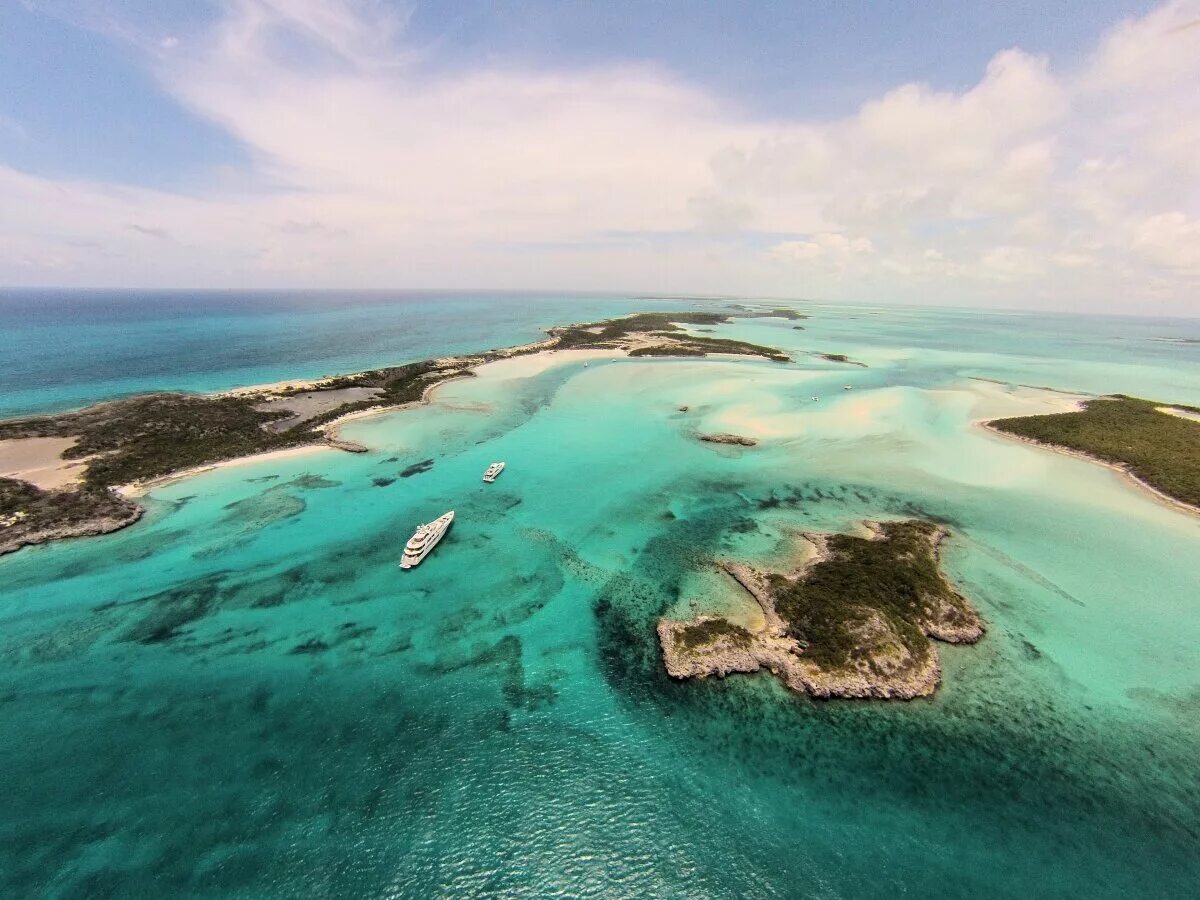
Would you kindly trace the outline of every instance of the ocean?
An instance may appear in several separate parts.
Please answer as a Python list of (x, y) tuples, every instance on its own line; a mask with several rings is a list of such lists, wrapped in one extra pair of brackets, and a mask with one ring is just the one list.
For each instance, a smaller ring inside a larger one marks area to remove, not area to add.
[[(364, 455), (331, 450), (217, 469), (152, 491), (143, 521), (113, 535), (33, 548), (0, 558), (0, 890), (5, 896), (440, 897), (482, 896), (725, 897), (1192, 897), (1200, 870), (1200, 519), (1164, 505), (1108, 468), (1007, 440), (977, 427), (980, 419), (1061, 408), (1063, 391), (1119, 392), (1200, 406), (1200, 321), (790, 303), (810, 319), (738, 319), (713, 333), (785, 348), (795, 360), (516, 358), (438, 388), (430, 405), (350, 422), (341, 433), (372, 448)], [(213, 390), (531, 341), (545, 326), (647, 309), (726, 308), (730, 302), (508, 294), (9, 294), (0, 295), (0, 400), (5, 415), (54, 410), (147, 389)], [(785, 691), (769, 674), (676, 684), (663, 673), (653, 625), (661, 615), (748, 614), (746, 600), (711, 570), (717, 556), (768, 566), (793, 551), (800, 531), (849, 529), (865, 519), (931, 517), (952, 529), (942, 565), (989, 623), (978, 646), (940, 648), (944, 683), (934, 698), (903, 703), (808, 700)], [(448, 537), (416, 571), (396, 568), (412, 527), (452, 508), (458, 516)], [(760, 439), (753, 449), (701, 444), (697, 431), (731, 431)], [(491, 460), (509, 464), (494, 486), (479, 480)], [(843, 353), (865, 367), (826, 361), (816, 353)]]

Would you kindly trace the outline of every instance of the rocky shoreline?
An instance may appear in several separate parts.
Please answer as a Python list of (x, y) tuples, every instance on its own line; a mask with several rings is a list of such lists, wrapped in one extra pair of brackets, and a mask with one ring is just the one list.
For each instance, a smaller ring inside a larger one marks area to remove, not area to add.
[(115, 532), (135, 523), (144, 515), (145, 510), (140, 504), (114, 497), (120, 505), (112, 512), (94, 515), (77, 521), (49, 524), (35, 521), (29, 527), (21, 528), (12, 527), (24, 521), (24, 517), (11, 525), (0, 529), (0, 556), (17, 551), (23, 547), (72, 538), (96, 536)]
[[(792, 597), (781, 613), (783, 595), (811, 581), (830, 581), (828, 567), (844, 567), (850, 562), (845, 546), (849, 542), (885, 542), (897, 540), (897, 527), (915, 528), (929, 562), (937, 566), (938, 550), (947, 530), (922, 523), (868, 523), (870, 538), (804, 534), (817, 552), (799, 571), (789, 576), (761, 572), (741, 563), (722, 560), (715, 564), (741, 586), (762, 610), (764, 626), (752, 632), (718, 616), (705, 615), (688, 620), (660, 619), (657, 631), (667, 673), (677, 680), (768, 670), (791, 690), (817, 698), (863, 698), (908, 700), (933, 694), (942, 680), (938, 652), (927, 639), (953, 643), (974, 643), (982, 637), (985, 627), (978, 614), (937, 571), (941, 589), (928, 588), (906, 622), (893, 607), (854, 602), (845, 609), (842, 634), (853, 646), (846, 659), (833, 666), (816, 651), (831, 632), (797, 615)], [(907, 542), (897, 551), (894, 575), (903, 578), (911, 556), (913, 549)], [(922, 642), (903, 637), (906, 623), (920, 630)], [(913, 584), (928, 584), (923, 570)], [(813, 632), (812, 643), (799, 635)], [(819, 594), (806, 599), (820, 603)]]

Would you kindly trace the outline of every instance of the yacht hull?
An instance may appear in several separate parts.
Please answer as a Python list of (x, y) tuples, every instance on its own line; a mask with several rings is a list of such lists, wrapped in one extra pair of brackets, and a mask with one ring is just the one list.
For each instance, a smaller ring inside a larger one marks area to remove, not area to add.
[[(406, 546), (400, 565), (401, 569), (406, 570), (414, 568), (422, 562), (444, 537), (454, 520), (454, 512), (450, 511), (432, 522), (419, 526), (416, 532)], [(415, 543), (420, 545), (414, 547)]]

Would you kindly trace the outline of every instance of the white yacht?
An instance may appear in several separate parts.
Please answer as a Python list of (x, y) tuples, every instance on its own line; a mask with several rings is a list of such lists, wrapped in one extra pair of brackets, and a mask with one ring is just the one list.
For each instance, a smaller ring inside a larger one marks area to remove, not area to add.
[(483, 478), (483, 482), (492, 483), (505, 467), (506, 463), (502, 461), (492, 463), (485, 471)]
[(454, 511), (449, 511), (431, 522), (420, 525), (406, 544), (400, 565), (400, 569), (410, 569), (418, 565), (432, 550), (442, 538), (452, 523), (455, 515)]

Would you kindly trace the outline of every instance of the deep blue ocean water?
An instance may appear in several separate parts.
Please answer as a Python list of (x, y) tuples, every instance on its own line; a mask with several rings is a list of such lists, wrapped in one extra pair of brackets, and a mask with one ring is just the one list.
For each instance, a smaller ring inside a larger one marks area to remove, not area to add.
[(574, 321), (581, 314), (594, 318), (622, 314), (639, 307), (632, 299), (538, 294), (437, 292), (123, 291), (0, 290), (0, 416), (67, 408), (117, 396), (164, 388), (205, 391), (367, 369), (378, 365), (523, 343), (541, 337), (541, 327)]
[[(983, 417), (1051, 409), (1059, 390), (1128, 393), (1200, 405), (1198, 322), (802, 304), (810, 320), (740, 319), (716, 332), (786, 348), (794, 363), (717, 359), (512, 361), (439, 389), (430, 405), (347, 424), (344, 434), (372, 448), (366, 455), (327, 451), (217, 470), (155, 490), (143, 522), (110, 536), (24, 550), (0, 559), (0, 894), (16, 897), (238, 896), (969, 897), (1192, 897), (1200, 876), (1200, 520), (1160, 504), (1108, 469), (996, 437), (972, 424)], [(216, 389), (531, 341), (545, 325), (633, 311), (697, 306), (630, 299), (499, 295), (191, 295), (5, 294), (0, 377), (7, 411), (59, 408), (148, 388)], [(711, 570), (716, 555), (767, 565), (790, 551), (797, 530), (839, 530), (866, 519), (930, 515), (953, 529), (943, 564), (989, 622), (979, 646), (943, 648), (944, 683), (935, 698), (907, 704), (806, 701), (764, 676), (677, 685), (662, 673), (653, 627), (658, 617), (711, 609), (744, 614), (745, 599)], [(443, 545), (414, 573), (395, 567), (411, 528), (450, 508), (459, 515)], [(736, 431), (761, 439), (752, 450), (700, 444), (696, 431)], [(495, 486), (479, 482), (492, 459), (509, 462)], [(867, 368), (825, 362), (816, 353), (845, 353)]]

